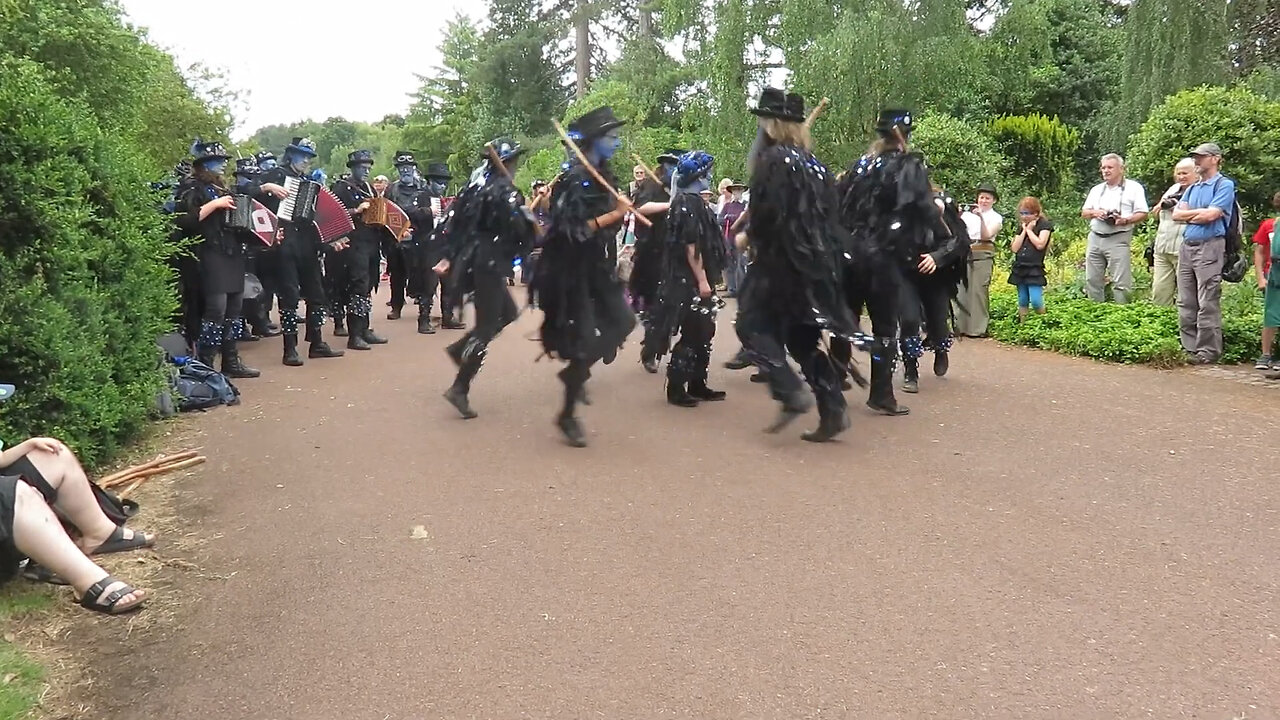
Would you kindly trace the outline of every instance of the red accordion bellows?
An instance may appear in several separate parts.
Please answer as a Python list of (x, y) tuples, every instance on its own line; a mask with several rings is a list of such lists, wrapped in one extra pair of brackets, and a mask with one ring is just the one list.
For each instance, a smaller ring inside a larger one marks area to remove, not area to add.
[(350, 233), (355, 226), (344, 204), (327, 188), (321, 187), (317, 196), (315, 224), (324, 243), (332, 242)]

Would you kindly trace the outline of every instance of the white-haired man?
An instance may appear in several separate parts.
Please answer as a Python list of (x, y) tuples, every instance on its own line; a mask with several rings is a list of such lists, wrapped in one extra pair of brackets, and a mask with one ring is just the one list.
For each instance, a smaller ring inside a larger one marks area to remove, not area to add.
[(1114, 153), (1102, 156), (1099, 170), (1104, 181), (1091, 189), (1082, 208), (1081, 217), (1091, 220), (1086, 257), (1086, 295), (1097, 303), (1105, 300), (1105, 278), (1110, 273), (1113, 297), (1116, 303), (1126, 303), (1132, 286), (1131, 244), (1135, 226), (1145, 220), (1149, 211), (1144, 188), (1139, 182), (1125, 178), (1125, 159)]

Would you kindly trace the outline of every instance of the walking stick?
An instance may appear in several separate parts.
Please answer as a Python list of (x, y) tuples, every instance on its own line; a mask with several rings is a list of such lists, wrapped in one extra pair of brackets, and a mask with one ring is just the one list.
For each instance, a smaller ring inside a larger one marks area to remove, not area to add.
[(597, 170), (568, 135), (558, 121), (553, 118), (552, 123), (556, 131), (593, 178), (610, 192), (624, 209), (631, 212), (636, 220), (647, 227), (652, 227), (652, 223), (644, 216), (635, 210), (634, 205), (620, 194), (613, 185), (605, 181)]
[(804, 123), (806, 127), (810, 126), (826, 107), (829, 103), (829, 98), (823, 97), (820, 102), (810, 113)]

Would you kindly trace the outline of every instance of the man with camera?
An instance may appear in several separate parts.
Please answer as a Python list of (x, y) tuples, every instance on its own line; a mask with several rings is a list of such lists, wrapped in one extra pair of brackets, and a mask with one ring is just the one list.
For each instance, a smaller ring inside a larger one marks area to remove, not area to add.
[(1111, 278), (1113, 299), (1120, 304), (1126, 304), (1132, 285), (1131, 243), (1136, 225), (1146, 219), (1149, 209), (1144, 188), (1139, 182), (1125, 178), (1125, 164), (1123, 158), (1115, 153), (1102, 156), (1100, 169), (1103, 181), (1091, 189), (1082, 208), (1081, 216), (1091, 221), (1086, 256), (1086, 296), (1097, 302), (1105, 302), (1105, 281), (1109, 272)]

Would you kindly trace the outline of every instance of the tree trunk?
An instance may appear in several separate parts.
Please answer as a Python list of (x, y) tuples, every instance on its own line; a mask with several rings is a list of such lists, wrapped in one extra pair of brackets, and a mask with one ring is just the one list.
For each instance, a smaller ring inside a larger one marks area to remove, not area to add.
[(574, 22), (575, 32), (575, 64), (576, 84), (575, 89), (576, 99), (582, 100), (586, 93), (590, 75), (591, 61), (590, 21), (589, 0), (579, 0)]
[(638, 10), (638, 36), (644, 38), (652, 38), (653, 34), (652, 27), (652, 13), (651, 6), (642, 2)]

